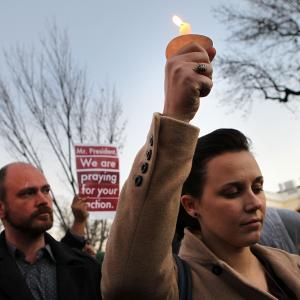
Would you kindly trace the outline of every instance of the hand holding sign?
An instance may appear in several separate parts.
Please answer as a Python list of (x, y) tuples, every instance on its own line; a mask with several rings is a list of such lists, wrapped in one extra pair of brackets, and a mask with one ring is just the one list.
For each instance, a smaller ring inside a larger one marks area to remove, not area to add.
[(81, 223), (85, 223), (87, 219), (89, 214), (88, 212), (88, 208), (87, 199), (85, 198), (83, 198), (78, 195), (76, 195), (73, 200), (71, 208), (74, 216), (74, 221), (77, 222)]

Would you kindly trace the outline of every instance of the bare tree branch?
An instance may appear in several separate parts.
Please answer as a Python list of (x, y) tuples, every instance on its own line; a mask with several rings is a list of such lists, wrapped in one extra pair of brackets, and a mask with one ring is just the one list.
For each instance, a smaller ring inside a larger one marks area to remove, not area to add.
[(217, 61), (217, 65), (220, 71), (221, 78), (226, 82), (225, 98), (227, 102), (232, 104), (241, 109), (250, 107), (249, 103), (254, 101), (254, 99), (271, 100), (286, 103), (300, 99), (300, 43), (300, 0), (243, 0), (241, 6), (234, 8), (229, 4), (215, 9), (217, 17), (226, 24), (230, 33), (228, 40), (230, 46), (227, 54), (220, 57)]
[[(104, 144), (113, 144), (119, 147), (123, 145), (123, 136), (126, 122), (122, 120), (122, 106), (115, 88), (110, 89), (108, 85), (98, 96), (87, 83), (86, 70), (78, 66), (74, 61), (67, 32), (60, 32), (54, 24), (48, 29), (47, 35), (40, 39), (39, 52), (33, 49), (29, 51), (18, 46), (3, 53), (6, 59), (8, 72), (12, 89), (4, 81), (0, 79), (0, 135), (16, 156), (20, 157), (42, 169), (42, 163), (41, 154), (48, 150), (54, 158), (53, 165), (55, 165), (60, 176), (75, 195), (77, 191), (77, 185), (74, 167), (75, 163), (74, 154), (74, 147), (75, 143)], [(91, 224), (89, 233), (95, 244), (100, 243), (101, 248), (108, 233), (109, 224), (105, 221), (99, 221)], [(54, 202), (57, 208), (57, 214), (65, 229), (67, 225), (66, 212), (61, 210), (59, 205), (54, 196)], [(38, 147), (42, 139), (43, 149)]]

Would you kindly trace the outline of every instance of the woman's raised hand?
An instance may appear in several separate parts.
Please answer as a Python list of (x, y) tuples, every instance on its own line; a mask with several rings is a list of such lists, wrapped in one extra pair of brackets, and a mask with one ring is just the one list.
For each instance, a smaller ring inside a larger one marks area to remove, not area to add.
[(163, 114), (170, 117), (187, 122), (189, 122), (194, 116), (198, 110), (200, 103), (200, 97), (204, 97), (209, 94), (213, 84), (212, 79), (212, 67), (211, 63), (217, 51), (213, 47), (206, 50), (197, 44), (195, 43), (190, 43), (179, 51), (177, 54), (168, 59), (165, 70), (165, 98)]

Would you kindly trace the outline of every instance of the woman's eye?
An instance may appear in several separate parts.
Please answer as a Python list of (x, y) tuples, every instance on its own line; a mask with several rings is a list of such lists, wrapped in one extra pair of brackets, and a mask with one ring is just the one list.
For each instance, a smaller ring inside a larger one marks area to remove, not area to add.
[(225, 190), (220, 193), (221, 195), (222, 196), (226, 198), (231, 199), (237, 197), (240, 193), (241, 192), (237, 189), (231, 189), (229, 190)]
[(255, 194), (258, 194), (263, 191), (263, 186), (261, 185), (255, 185), (252, 189)]

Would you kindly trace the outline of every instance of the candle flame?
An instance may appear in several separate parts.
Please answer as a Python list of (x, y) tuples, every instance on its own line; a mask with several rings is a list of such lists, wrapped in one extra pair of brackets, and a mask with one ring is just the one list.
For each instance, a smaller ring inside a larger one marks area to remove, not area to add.
[(191, 32), (191, 25), (189, 23), (183, 22), (181, 18), (175, 15), (172, 18), (173, 22), (179, 27), (179, 31), (181, 35), (190, 34)]
[(176, 26), (177, 25), (179, 28), (180, 26), (183, 22), (181, 18), (176, 15), (175, 14), (172, 18), (172, 19)]

